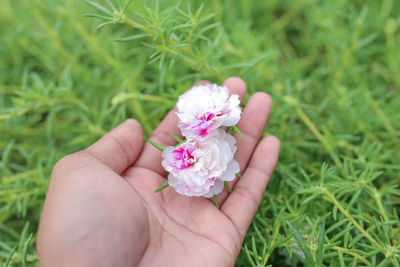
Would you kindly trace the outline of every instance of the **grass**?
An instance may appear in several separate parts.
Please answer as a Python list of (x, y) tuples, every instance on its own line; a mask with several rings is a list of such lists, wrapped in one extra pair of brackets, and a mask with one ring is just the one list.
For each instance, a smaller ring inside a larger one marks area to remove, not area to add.
[[(400, 266), (400, 190), (397, 186), (400, 182), (400, 8), (394, 0), (332, 1), (243, 1), (203, 0), (203, 7), (196, 1), (182, 1), (178, 7), (176, 1), (135, 1), (125, 10), (118, 9), (118, 1), (98, 1), (110, 13), (92, 2), (43, 0), (2, 0), (0, 11), (0, 257), (3, 266), (38, 266), (38, 258), (34, 251), (35, 235), (52, 167), (63, 155), (82, 149), (128, 117), (134, 117), (142, 123), (145, 135), (149, 136), (180, 94), (197, 80), (206, 79), (219, 83), (229, 76), (240, 76), (248, 83), (249, 95), (257, 91), (269, 92), (275, 103), (265, 135), (274, 134), (281, 139), (282, 149), (279, 163), (248, 233), (237, 261), (237, 266)], [(93, 13), (95, 17), (83, 17)], [(108, 22), (97, 30), (98, 25)]]

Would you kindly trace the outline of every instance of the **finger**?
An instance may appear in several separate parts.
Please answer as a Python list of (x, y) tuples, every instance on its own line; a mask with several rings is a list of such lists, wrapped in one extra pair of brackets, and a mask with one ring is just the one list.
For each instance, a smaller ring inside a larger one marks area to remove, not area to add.
[(87, 152), (93, 157), (99, 160), (107, 166), (117, 173), (121, 173), (135, 162), (141, 151), (143, 146), (143, 135), (141, 125), (135, 120), (129, 119), (105, 135), (95, 143), (84, 151)]
[[(246, 167), (250, 158), (254, 151), (258, 142), (261, 137), (267, 122), (272, 106), (272, 98), (267, 94), (259, 92), (253, 95), (249, 100), (245, 108), (241, 119), (237, 126), (243, 134), (243, 137), (238, 134), (234, 134), (237, 141), (238, 152), (235, 154), (235, 158), (238, 162), (242, 174)], [(217, 198), (219, 203), (222, 205), (229, 193), (229, 192), (225, 190), (219, 194)], [(237, 179), (229, 183), (230, 187), (234, 189)]]
[(242, 101), (246, 93), (247, 89), (246, 83), (241, 79), (237, 77), (231, 77), (224, 81), (224, 82), (222, 85), (226, 86), (229, 90), (230, 94), (235, 94), (239, 95), (240, 102), (241, 101)]
[[(178, 123), (178, 118), (176, 114), (176, 107), (167, 114), (167, 115), (157, 128), (149, 139), (154, 142), (161, 145), (168, 146), (175, 145), (176, 141), (173, 140), (170, 135), (171, 132), (177, 136), (182, 137), (179, 129), (177, 125)], [(162, 154), (157, 148), (153, 147), (150, 143), (146, 143), (144, 147), (143, 152), (135, 164), (135, 167), (139, 167), (149, 169), (156, 172), (162, 176), (164, 176), (166, 172), (161, 166)], [(231, 93), (238, 94), (240, 99), (244, 97), (246, 90), (246, 85), (240, 78), (232, 77), (226, 80), (223, 85), (227, 86)], [(208, 81), (200, 81), (194, 85), (208, 84)]]
[(249, 226), (262, 198), (270, 177), (274, 170), (278, 159), (280, 144), (279, 140), (273, 136), (268, 136), (262, 140), (256, 149), (247, 168), (242, 177), (238, 182), (232, 193), (228, 196), (221, 208), (221, 210), (232, 222), (243, 239)]

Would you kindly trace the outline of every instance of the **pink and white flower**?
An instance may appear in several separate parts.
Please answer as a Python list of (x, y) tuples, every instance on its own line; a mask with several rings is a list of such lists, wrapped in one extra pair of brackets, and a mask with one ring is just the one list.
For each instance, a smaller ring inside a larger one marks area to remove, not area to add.
[(221, 126), (233, 126), (239, 122), (241, 113), (239, 95), (233, 95), (229, 96), (229, 91), (227, 87), (214, 84), (208, 84), (194, 87), (179, 97), (177, 105), (179, 121), (178, 125), (181, 130), (183, 136), (188, 138), (193, 137), (197, 137), (204, 138)]
[(224, 186), (224, 181), (231, 181), (235, 179), (235, 175), (239, 172), (239, 164), (235, 161), (233, 157), (236, 150), (235, 141), (234, 137), (219, 128), (213, 135), (205, 139), (191, 138), (177, 147), (167, 147), (162, 154), (163, 159), (162, 164), (165, 170), (169, 172), (168, 181), (169, 185), (173, 187), (179, 193), (188, 196), (196, 196), (211, 197), (221, 192)]

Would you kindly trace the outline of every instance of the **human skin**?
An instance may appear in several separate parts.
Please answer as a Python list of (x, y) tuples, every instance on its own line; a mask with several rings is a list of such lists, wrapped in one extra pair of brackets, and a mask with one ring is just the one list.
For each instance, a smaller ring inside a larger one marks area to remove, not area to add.
[[(129, 119), (108, 133), (95, 143), (86, 149), (64, 157), (54, 167), (45, 202), (37, 238), (37, 249), (41, 266), (229, 266), (233, 266), (248, 228), (261, 200), (269, 179), (272, 174), (278, 159), (280, 143), (276, 137), (268, 136), (259, 141), (267, 122), (272, 104), (271, 98), (267, 94), (258, 92), (249, 99), (238, 125), (244, 136), (235, 135), (238, 151), (234, 158), (239, 162), (242, 178), (229, 183), (234, 192), (230, 193), (225, 190), (218, 195), (219, 209), (208, 199), (200, 197), (189, 197), (178, 194), (170, 186), (157, 194), (153, 191), (165, 182), (165, 172), (161, 166), (161, 152), (148, 143), (143, 146), (143, 134), (139, 122)], [(175, 144), (169, 133), (180, 136), (177, 126), (178, 119), (173, 108), (167, 115), (150, 138), (153, 142), (166, 146)], [(238, 94), (242, 100), (246, 92), (246, 85), (240, 78), (232, 77), (225, 81), (224, 85), (228, 87), (231, 94)]]

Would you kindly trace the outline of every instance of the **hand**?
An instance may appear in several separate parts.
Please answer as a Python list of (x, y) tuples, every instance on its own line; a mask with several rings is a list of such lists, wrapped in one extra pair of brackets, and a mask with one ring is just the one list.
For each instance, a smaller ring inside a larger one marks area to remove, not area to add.
[[(267, 184), (276, 164), (279, 152), (279, 141), (273, 136), (266, 137), (257, 145), (266, 124), (272, 104), (271, 98), (265, 93), (256, 93), (249, 100), (238, 125), (245, 137), (236, 136), (238, 151), (235, 156), (240, 165), (242, 178), (230, 184), (233, 192), (229, 194), (225, 189), (218, 197), (220, 209), (216, 208), (212, 200), (200, 197), (187, 197), (177, 194), (171, 186), (158, 193), (153, 193), (164, 181), (165, 172), (161, 166), (161, 152), (148, 143), (143, 146), (143, 137), (141, 126), (134, 120), (128, 120), (107, 134), (89, 148), (65, 157), (58, 162), (54, 168), (47, 195), (38, 234), (37, 249), (42, 266), (233, 266), (248, 228), (259, 204)], [(169, 136), (169, 132), (178, 135), (176, 110), (171, 110), (149, 139), (165, 146), (174, 145), (173, 139)], [(225, 82), (231, 93), (238, 94), (242, 100), (247, 86), (238, 78), (229, 78)]]

